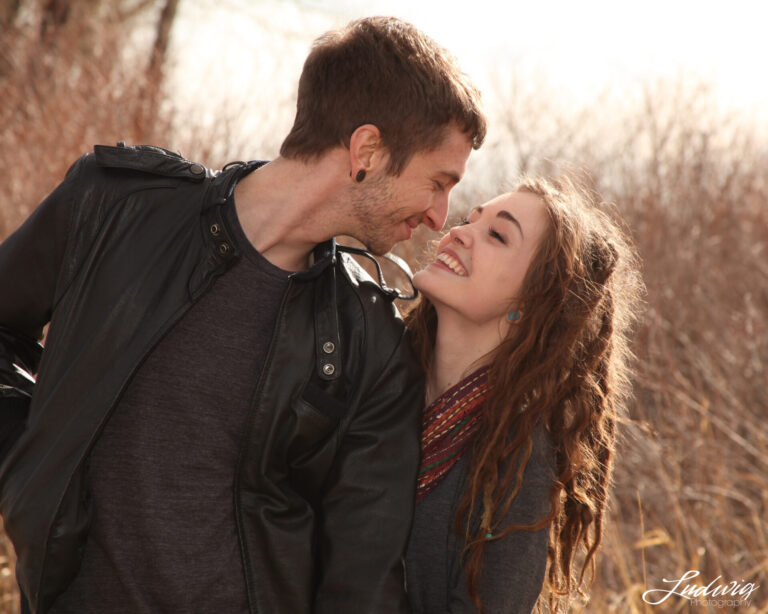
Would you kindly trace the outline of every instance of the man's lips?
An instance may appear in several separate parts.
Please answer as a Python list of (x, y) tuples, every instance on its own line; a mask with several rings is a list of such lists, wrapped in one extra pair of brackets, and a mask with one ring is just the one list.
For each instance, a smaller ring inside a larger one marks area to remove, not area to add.
[(405, 230), (406, 228), (405, 235), (405, 239), (403, 240), (408, 240), (410, 239), (412, 234), (412, 229), (416, 226), (412, 226), (409, 222), (405, 222)]

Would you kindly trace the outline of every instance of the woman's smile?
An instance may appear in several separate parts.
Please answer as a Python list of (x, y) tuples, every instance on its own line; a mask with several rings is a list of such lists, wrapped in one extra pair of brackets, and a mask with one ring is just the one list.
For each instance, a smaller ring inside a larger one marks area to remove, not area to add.
[(440, 252), (437, 256), (435, 263), (439, 265), (445, 265), (439, 268), (446, 268), (453, 273), (460, 276), (468, 276), (468, 271), (459, 258), (452, 250), (447, 249)]

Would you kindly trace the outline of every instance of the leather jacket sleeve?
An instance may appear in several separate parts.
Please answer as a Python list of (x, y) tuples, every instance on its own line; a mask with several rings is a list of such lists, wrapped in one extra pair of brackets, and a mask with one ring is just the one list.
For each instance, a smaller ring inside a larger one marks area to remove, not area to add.
[[(43, 349), (39, 342), (43, 335), (43, 328), (49, 322), (55, 298), (55, 293), (65, 249), (77, 163), (69, 169), (65, 179), (39, 206), (18, 229), (0, 244), (0, 361), (0, 461), (23, 431), (34, 386), (32, 378), (36, 375)], [(21, 375), (20, 369), (30, 376)]]
[(423, 397), (423, 379), (412, 353), (407, 336), (404, 332), (397, 348), (386, 364), (367, 400), (356, 415), (344, 437), (326, 486), (319, 526), (321, 574), (314, 610), (317, 614), (360, 613), (408, 613), (410, 609), (405, 591), (402, 559), (412, 520), (416, 477), (418, 468), (420, 411)]

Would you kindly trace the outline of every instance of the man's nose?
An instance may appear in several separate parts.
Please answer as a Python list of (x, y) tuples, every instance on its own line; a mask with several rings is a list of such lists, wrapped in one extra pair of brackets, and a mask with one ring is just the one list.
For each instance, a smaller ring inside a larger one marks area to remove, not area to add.
[(448, 215), (449, 205), (449, 195), (447, 193), (436, 196), (431, 202), (430, 206), (425, 213), (422, 220), (432, 231), (440, 231), (445, 224)]

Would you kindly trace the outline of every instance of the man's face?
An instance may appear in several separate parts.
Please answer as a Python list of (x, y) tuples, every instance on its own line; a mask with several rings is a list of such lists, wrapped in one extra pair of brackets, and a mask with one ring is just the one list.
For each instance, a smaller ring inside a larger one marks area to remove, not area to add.
[(357, 185), (354, 202), (355, 232), (349, 233), (359, 240), (372, 252), (379, 255), (388, 252), (397, 242), (409, 239), (413, 230), (422, 222), (435, 231), (442, 229), (448, 214), (450, 191), (463, 176), (472, 145), (470, 139), (456, 127), (450, 127), (441, 145), (434, 150), (415, 153), (398, 177), (387, 175), (383, 169)]

